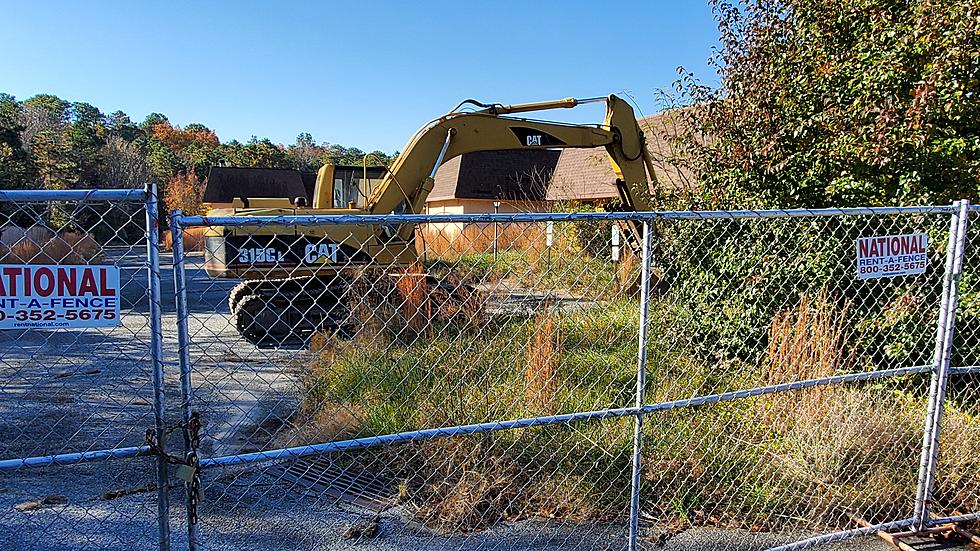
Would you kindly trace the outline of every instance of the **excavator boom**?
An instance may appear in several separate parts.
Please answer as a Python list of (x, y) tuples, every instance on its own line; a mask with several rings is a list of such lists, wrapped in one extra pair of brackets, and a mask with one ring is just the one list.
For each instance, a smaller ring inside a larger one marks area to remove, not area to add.
[[(413, 136), (369, 200), (366, 211), (371, 214), (395, 212), (420, 212), (431, 189), (435, 172), (441, 164), (456, 156), (479, 151), (524, 149), (605, 148), (613, 169), (621, 183), (619, 187), (623, 202), (629, 209), (642, 210), (650, 208), (648, 178), (654, 177), (643, 133), (629, 104), (616, 96), (604, 98), (607, 107), (605, 121), (599, 125), (577, 125), (502, 116), (507, 113), (521, 113), (560, 108), (571, 108), (598, 99), (578, 100), (571, 98), (554, 101), (505, 106), (476, 104), (484, 108), (475, 112), (453, 112), (431, 122)], [(411, 227), (398, 232), (407, 240)]]

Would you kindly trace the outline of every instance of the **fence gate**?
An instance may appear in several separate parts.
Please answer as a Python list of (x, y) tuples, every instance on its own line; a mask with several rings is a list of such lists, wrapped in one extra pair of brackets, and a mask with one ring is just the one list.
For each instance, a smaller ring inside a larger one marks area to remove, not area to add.
[(13, 550), (84, 549), (168, 549), (167, 465), (150, 456), (145, 431), (163, 428), (163, 413), (157, 213), (155, 188), (138, 189), (58, 191), (0, 191), (0, 417), (0, 548)]
[[(954, 206), (796, 211), (271, 217), (172, 217), (182, 418), (186, 426), (185, 461), (196, 466), (187, 505), (190, 549), (350, 549), (637, 549), (669, 544), (674, 549), (799, 549), (887, 530), (926, 529), (943, 523), (942, 516), (975, 514), (978, 506), (976, 392), (975, 274), (971, 211), (965, 201)], [(409, 224), (415, 226), (415, 242), (397, 239)]]

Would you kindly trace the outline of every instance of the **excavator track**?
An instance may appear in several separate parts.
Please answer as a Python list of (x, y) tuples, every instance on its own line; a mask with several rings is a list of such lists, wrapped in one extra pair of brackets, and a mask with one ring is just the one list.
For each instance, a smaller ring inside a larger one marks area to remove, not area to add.
[(247, 296), (256, 294), (259, 288), (264, 282), (270, 280), (245, 280), (234, 287), (231, 291), (228, 298), (228, 304), (229, 312), (234, 314), (239, 301)]
[[(234, 287), (229, 296), (229, 306), (237, 331), (249, 342), (261, 348), (294, 348), (306, 346), (314, 334), (324, 331), (336, 332), (344, 335), (356, 333), (359, 321), (352, 311), (354, 303), (372, 308), (387, 304), (390, 309), (398, 309), (404, 299), (395, 288), (396, 274), (370, 278), (353, 278), (340, 276), (318, 277), (311, 276), (262, 280), (247, 280)], [(423, 279), (432, 315), (438, 319), (448, 320), (465, 311), (467, 304), (479, 309), (478, 292), (472, 287), (461, 282), (451, 282), (426, 274)]]
[(326, 330), (338, 331), (349, 318), (349, 311), (342, 301), (349, 287), (341, 278), (296, 277), (279, 279), (245, 281), (234, 288), (229, 296), (229, 306), (237, 331), (249, 342), (263, 348), (287, 348), (304, 346), (315, 333)]

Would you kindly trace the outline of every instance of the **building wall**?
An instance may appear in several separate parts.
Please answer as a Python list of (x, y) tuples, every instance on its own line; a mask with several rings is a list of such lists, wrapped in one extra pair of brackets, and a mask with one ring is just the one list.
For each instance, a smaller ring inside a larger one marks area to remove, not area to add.
[[(486, 252), (493, 249), (493, 224), (432, 223), (419, 225), (418, 229), (421, 239), (417, 241), (420, 253), (427, 257), (433, 255), (452, 255)], [(493, 200), (473, 199), (449, 199), (427, 202), (425, 212), (429, 214), (494, 214)], [(502, 223), (497, 225), (498, 246), (527, 248), (527, 242), (534, 243), (541, 240), (537, 238), (533, 225), (517, 223)], [(502, 214), (532, 212), (547, 212), (549, 203), (542, 201), (501, 201), (497, 212)]]
[[(427, 201), (425, 213), (430, 214), (485, 214), (494, 212), (493, 200), (475, 199), (447, 199), (449, 200)], [(501, 200), (498, 213), (547, 212), (549, 209), (549, 203), (545, 201), (509, 201)]]
[[(473, 199), (448, 199), (450, 200), (431, 201), (426, 203), (425, 214), (489, 214), (494, 213), (493, 200)], [(499, 213), (549, 212), (549, 203), (544, 201), (535, 202), (529, 201), (500, 201)], [(446, 238), (454, 238), (464, 231), (464, 224), (454, 223), (446, 223), (442, 224), (427, 224), (426, 232), (441, 232)]]

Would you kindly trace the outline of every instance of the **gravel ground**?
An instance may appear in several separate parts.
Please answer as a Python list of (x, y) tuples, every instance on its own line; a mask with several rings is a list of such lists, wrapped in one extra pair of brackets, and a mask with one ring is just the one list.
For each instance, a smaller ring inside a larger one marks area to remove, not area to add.
[[(0, 459), (142, 444), (145, 429), (152, 426), (149, 362), (145, 344), (149, 333), (145, 296), (146, 274), (138, 257), (115, 251), (116, 260), (122, 267), (124, 323), (112, 329), (76, 331), (0, 331)], [(463, 536), (438, 535), (405, 520), (410, 517), (392, 509), (381, 515), (378, 536), (361, 540), (344, 538), (348, 528), (364, 520), (366, 511), (299, 492), (261, 472), (207, 480), (201, 523), (203, 549), (267, 549), (624, 549), (624, 526), (594, 523), (583, 525), (554, 521), (523, 521)], [(157, 537), (154, 461), (143, 458), (0, 474), (0, 550), (155, 549)], [(297, 407), (294, 391), (300, 371), (288, 369), (300, 351), (269, 352), (236, 347), (225, 301), (233, 281), (213, 281), (200, 271), (200, 257), (189, 261), (188, 293), (195, 373), (195, 405), (207, 413), (208, 423), (201, 447), (205, 455), (219, 455), (247, 449), (246, 443), (261, 442), (275, 431), (270, 420), (285, 417)], [(711, 549), (739, 550), (760, 549), (805, 536), (801, 534), (752, 534), (738, 530), (691, 529), (657, 544), (656, 530), (647, 529), (648, 548), (680, 550)], [(171, 410), (178, 402), (179, 387), (172, 273), (166, 255), (162, 272), (168, 402)], [(174, 549), (186, 548), (182, 508), (183, 490), (172, 491), (171, 520)], [(873, 537), (823, 549), (874, 550), (889, 548)], [(49, 496), (48, 502), (25, 505)]]
[[(529, 549), (552, 550), (577, 549), (624, 549), (626, 528), (622, 525), (594, 523), (583, 525), (553, 521), (523, 521), (464, 536), (448, 536), (434, 533), (405, 520), (397, 509), (382, 514), (377, 537), (359, 539), (345, 537), (350, 527), (369, 519), (367, 511), (285, 490), (283, 485), (262, 486), (262, 474), (237, 479), (233, 484), (210, 484), (200, 526), (202, 549), (223, 551), (279, 549), (322, 550), (374, 549), (383, 550), (487, 549)], [(153, 465), (141, 460), (123, 472), (118, 464), (108, 468), (74, 467), (56, 472), (40, 472), (35, 481), (6, 479), (0, 497), (0, 510), (6, 512), (0, 527), (0, 550), (62, 550), (124, 548), (134, 551), (156, 549), (155, 493), (149, 491), (105, 501), (98, 496), (107, 488), (124, 483), (136, 486), (150, 482), (148, 477), (137, 475)], [(697, 527), (660, 542), (655, 530), (647, 529), (644, 549), (684, 550), (759, 550), (803, 536), (799, 533), (779, 535)], [(54, 491), (68, 496), (68, 504), (54, 505), (27, 512), (12, 511), (13, 504)], [(182, 529), (184, 512), (180, 503), (172, 504), (173, 549), (186, 549), (186, 535)], [(840, 550), (885, 550), (890, 548), (873, 537), (820, 548)], [(181, 500), (183, 491), (174, 491), (174, 500)]]

